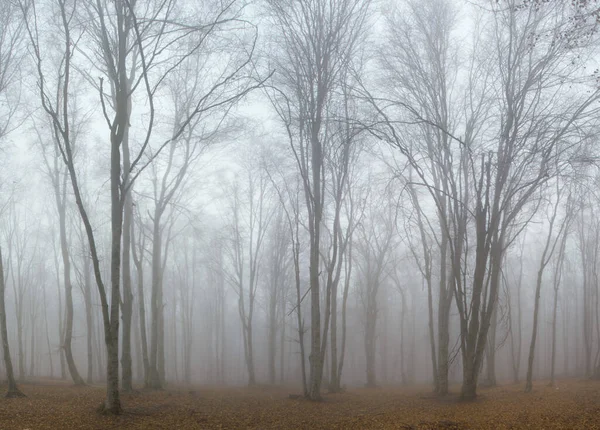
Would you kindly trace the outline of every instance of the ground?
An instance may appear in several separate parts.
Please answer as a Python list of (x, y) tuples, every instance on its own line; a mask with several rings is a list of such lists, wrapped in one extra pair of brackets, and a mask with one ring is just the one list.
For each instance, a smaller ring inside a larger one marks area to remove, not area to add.
[(477, 401), (470, 403), (460, 403), (456, 394), (442, 400), (434, 397), (427, 386), (408, 388), (353, 388), (342, 394), (325, 395), (323, 402), (317, 403), (288, 397), (295, 392), (292, 388), (270, 387), (240, 388), (182, 387), (156, 392), (141, 391), (123, 396), (124, 414), (118, 417), (101, 415), (97, 410), (103, 398), (103, 388), (99, 386), (75, 387), (63, 382), (43, 381), (20, 385), (27, 398), (7, 399), (0, 398), (0, 430), (73, 429), (386, 429), (600, 429), (600, 382), (581, 380), (559, 380), (555, 387), (549, 387), (546, 381), (537, 382), (532, 393), (523, 393), (523, 385), (505, 385), (490, 389), (481, 389)]

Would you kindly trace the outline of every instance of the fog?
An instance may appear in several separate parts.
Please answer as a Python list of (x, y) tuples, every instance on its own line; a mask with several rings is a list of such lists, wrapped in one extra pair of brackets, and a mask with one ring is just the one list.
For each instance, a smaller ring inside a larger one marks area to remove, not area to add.
[(474, 400), (482, 388), (518, 383), (525, 392), (560, 379), (600, 378), (600, 247), (598, 145), (599, 132), (598, 11), (595, 2), (421, 0), (261, 0), (257, 1), (121, 0), (0, 0), (0, 320), (3, 356), (0, 377), (8, 381), (8, 396), (20, 396), (23, 384), (61, 379), (76, 385), (105, 386), (104, 410), (120, 414), (122, 392), (190, 387), (284, 386), (286, 391), (312, 400), (361, 387), (423, 386), (441, 396), (459, 392), (461, 400)]

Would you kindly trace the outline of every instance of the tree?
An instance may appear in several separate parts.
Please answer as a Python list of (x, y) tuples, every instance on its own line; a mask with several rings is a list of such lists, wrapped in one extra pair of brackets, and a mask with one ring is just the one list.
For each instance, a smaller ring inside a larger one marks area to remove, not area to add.
[(397, 218), (397, 204), (392, 203), (390, 196), (385, 196), (380, 199), (372, 197), (367, 211), (371, 213), (358, 225), (357, 230), (358, 237), (355, 246), (356, 252), (354, 256), (356, 265), (358, 269), (361, 288), (360, 298), (365, 312), (365, 325), (364, 342), (366, 362), (366, 386), (371, 387), (376, 387), (375, 362), (377, 331), (377, 323), (380, 306), (378, 302), (378, 293), (389, 276), (392, 251), (394, 244), (394, 234)]
[(163, 243), (164, 218), (169, 215), (169, 208), (177, 206), (182, 197), (182, 189), (189, 175), (190, 169), (210, 144), (215, 143), (228, 130), (226, 121), (231, 105), (227, 104), (222, 108), (209, 109), (198, 114), (188, 124), (185, 132), (179, 133), (184, 121), (191, 117), (193, 111), (198, 109), (197, 103), (209, 89), (205, 87), (205, 81), (211, 82), (208, 77), (197, 71), (205, 69), (210, 58), (201, 51), (188, 56), (181, 64), (181, 67), (166, 79), (168, 92), (174, 110), (170, 122), (174, 135), (164, 153), (165, 157), (156, 157), (151, 167), (154, 209), (151, 215), (152, 231), (151, 345), (150, 352), (150, 387), (159, 388), (165, 383), (164, 366), (164, 316), (162, 264), (167, 243)]
[[(96, 282), (100, 295), (107, 353), (107, 394), (105, 410), (111, 413), (121, 413), (119, 393), (119, 325), (121, 293), (120, 285), (122, 256), (123, 213), (125, 202), (135, 180), (160, 152), (183, 134), (197, 115), (233, 104), (262, 83), (250, 82), (247, 72), (253, 53), (253, 41), (248, 50), (246, 42), (218, 72), (186, 117), (179, 122), (179, 127), (155, 149), (150, 147), (155, 119), (154, 98), (167, 77), (187, 58), (205, 46), (217, 31), (243, 36), (236, 27), (242, 8), (234, 4), (220, 5), (201, 16), (176, 17), (171, 2), (157, 3), (155, 8), (146, 8), (134, 1), (119, 0), (115, 2), (99, 0), (88, 4), (57, 2), (59, 26), (65, 49), (60, 52), (60, 66), (53, 82), (57, 86), (52, 90), (49, 78), (51, 74), (45, 67), (38, 29), (38, 2), (22, 0), (19, 4), (24, 15), (37, 73), (40, 101), (45, 112), (50, 118), (63, 161), (67, 167), (77, 206), (85, 228), (91, 252)], [(110, 131), (110, 193), (111, 245), (110, 304), (100, 268), (96, 240), (89, 216), (80, 194), (78, 177), (73, 151), (72, 132), (69, 121), (71, 117), (69, 100), (75, 53), (83, 54), (84, 50), (77, 50), (78, 44), (89, 42), (96, 57), (88, 59), (109, 77), (110, 91), (106, 94), (103, 77), (96, 85), (104, 119)], [(149, 123), (137, 148), (130, 156), (130, 166), (123, 166), (127, 154), (122, 151), (128, 144), (129, 129), (132, 123), (133, 92), (143, 100), (138, 105), (142, 116), (149, 115)], [(174, 65), (155, 75), (153, 66), (175, 56)], [(86, 26), (76, 27), (76, 20), (84, 15)], [(168, 48), (174, 44), (184, 50), (176, 54)], [(147, 106), (147, 111), (141, 112), (142, 106)], [(83, 27), (91, 30), (86, 34)]]
[(4, 271), (4, 260), (3, 260), (0, 247), (0, 328), (2, 339), (3, 355), (8, 382), (8, 387), (6, 397), (10, 398), (19, 397), (25, 397), (25, 395), (18, 389), (14, 375), (8, 338), (8, 333), (6, 319), (5, 290), (6, 280), (6, 275)]
[[(422, 2), (410, 1), (392, 10), (386, 19), (388, 37), (378, 57), (386, 80), (385, 88), (394, 96), (393, 100), (381, 100), (384, 104), (405, 103), (430, 121), (417, 121), (416, 128), (403, 131), (401, 136), (410, 146), (409, 164), (416, 164), (418, 158), (423, 160), (411, 168), (410, 175), (416, 170), (420, 186), (425, 186), (435, 202), (437, 223), (429, 220), (418, 202), (417, 184), (409, 176), (407, 186), (416, 211), (421, 251), (414, 255), (423, 261), (419, 265), (427, 285), (429, 317), (429, 331), (435, 392), (444, 397), (448, 392), (450, 308), (453, 300), (453, 278), (450, 251), (451, 226), (459, 215), (454, 198), (459, 198), (456, 187), (460, 179), (460, 164), (451, 134), (461, 121), (467, 121), (466, 135), (474, 133), (483, 111), (475, 105), (469, 118), (463, 118), (465, 102), (457, 78), (460, 72), (459, 50), (454, 35), (459, 24), (457, 11), (451, 3), (435, 0)], [(436, 276), (438, 280), (436, 307), (433, 301), (433, 286)], [(437, 313), (437, 343), (435, 336), (435, 317)], [(464, 232), (458, 228), (456, 233), (463, 237)], [(431, 244), (427, 239), (427, 235), (432, 235)], [(403, 170), (402, 166), (398, 166), (397, 171)]]
[[(72, 348), (73, 316), (74, 316), (72, 292), (73, 288), (71, 274), (71, 259), (67, 234), (67, 215), (68, 203), (67, 199), (68, 175), (63, 163), (60, 161), (60, 154), (57, 143), (53, 141), (52, 146), (51, 154), (47, 155), (47, 149), (43, 142), (40, 131), (37, 131), (42, 149), (42, 153), (47, 176), (50, 180), (54, 194), (56, 209), (58, 214), (59, 234), (59, 238), (63, 271), (63, 281), (65, 293), (65, 306), (66, 310), (65, 321), (65, 327), (61, 337), (61, 349), (64, 349), (65, 358), (73, 382), (77, 385), (83, 385), (84, 381), (79, 374), (73, 357)], [(73, 115), (72, 119), (71, 128), (77, 130), (77, 116)], [(76, 145), (77, 135), (75, 131), (73, 138), (73, 144)]]
[[(435, 187), (419, 159), (420, 153), (413, 153), (398, 129), (399, 124), (429, 125), (447, 135), (457, 147), (453, 152), (453, 175), (449, 175), (453, 218), (444, 228), (452, 239), (449, 243), (453, 289), (460, 321), (460, 335), (463, 369), (463, 384), (461, 396), (465, 399), (475, 399), (478, 377), (480, 372), (489, 330), (496, 306), (505, 251), (522, 230), (524, 210), (538, 189), (554, 177), (572, 160), (581, 144), (577, 131), (578, 127), (590, 127), (588, 120), (593, 113), (592, 105), (599, 97), (598, 89), (590, 87), (592, 79), (584, 80), (580, 83), (582, 91), (573, 94), (571, 87), (584, 66), (576, 61), (571, 61), (574, 49), (558, 30), (564, 23), (563, 5), (552, 2), (536, 8), (518, 8), (515, 1), (508, 5), (491, 4), (486, 31), (495, 49), (483, 51), (483, 46), (475, 45), (475, 54), (465, 73), (469, 76), (465, 106), (466, 116), (461, 122), (465, 128), (462, 133), (447, 127), (434, 115), (417, 104), (384, 96), (376, 97), (365, 89), (365, 96), (374, 108), (376, 115), (371, 131), (375, 135), (399, 148), (431, 195), (437, 210), (442, 212), (444, 205), (435, 192)], [(472, 257), (473, 265), (468, 276), (464, 276), (463, 262)], [(466, 242), (468, 219), (474, 223), (473, 237)], [(469, 258), (466, 243), (475, 243), (474, 254)], [(481, 127), (495, 117), (496, 128)], [(562, 71), (559, 79), (554, 73), (559, 67)], [(498, 95), (498, 100), (487, 96), (493, 92)], [(490, 69), (489, 64), (498, 64), (498, 68)]]
[[(302, 183), (306, 211), (308, 215), (311, 324), (310, 378), (308, 396), (311, 400), (321, 400), (320, 392), (326, 349), (327, 333), (329, 326), (331, 291), (329, 284), (326, 293), (324, 324), (321, 326), (321, 283), (319, 275), (321, 268), (321, 248), (322, 226), (326, 204), (325, 156), (329, 152), (331, 143), (327, 138), (328, 106), (344, 72), (349, 68), (360, 47), (370, 5), (370, 1), (348, 0), (313, 0), (302, 2), (293, 0), (273, 1), (268, 0), (268, 12), (276, 29), (276, 38), (281, 47), (281, 51), (272, 53), (277, 72), (274, 78), (276, 90), (270, 97), (274, 107), (284, 126)], [(332, 255), (333, 264), (328, 271), (333, 274), (340, 260)], [(337, 240), (334, 232), (332, 240)]]
[[(282, 208), (276, 211), (268, 233), (268, 243), (267, 254), (268, 258), (267, 283), (267, 321), (268, 343), (268, 366), (269, 382), (275, 385), (276, 377), (277, 334), (281, 331), (281, 336), (284, 336), (287, 295), (286, 285), (288, 280), (289, 263), (290, 239), (287, 234), (285, 214)], [(280, 353), (283, 360), (283, 348)]]
[(564, 191), (564, 184), (561, 188), (560, 178), (556, 178), (555, 200), (551, 207), (551, 211), (549, 214), (549, 224), (547, 236), (544, 245), (537, 272), (532, 330), (532, 336), (530, 344), (525, 391), (531, 393), (533, 386), (533, 370), (535, 349), (538, 326), (538, 320), (540, 301), (540, 297), (544, 271), (551, 259), (558, 245), (560, 252), (564, 252), (563, 245), (563, 237), (566, 237), (569, 227), (569, 223), (573, 212), (568, 208), (561, 221), (558, 225), (558, 231), (555, 232), (556, 223), (561, 200)]
[[(23, 20), (19, 19), (19, 11), (12, 1), (4, 0), (0, 4), (0, 143), (3, 143), (5, 136), (15, 128), (14, 120), (18, 111), (20, 91), (13, 91), (20, 88), (21, 56), (23, 40), (22, 36), (23, 28)], [(24, 397), (23, 393), (18, 389), (14, 375), (10, 352), (6, 314), (5, 296), (7, 276), (4, 270), (4, 261), (2, 255), (2, 248), (0, 244), (0, 332), (2, 339), (3, 356), (8, 382), (8, 388), (6, 397)], [(3, 214), (6, 207), (6, 201), (0, 203), (0, 214)], [(0, 191), (4, 193), (8, 192), (4, 186)]]
[(230, 212), (232, 216), (228, 229), (232, 233), (227, 248), (232, 272), (228, 272), (228, 281), (233, 288), (238, 298), (238, 311), (242, 328), (244, 354), (248, 375), (248, 385), (256, 385), (253, 345), (253, 320), (261, 266), (267, 232), (274, 213), (270, 203), (269, 179), (263, 168), (257, 172), (249, 165), (243, 167), (241, 174), (246, 177), (243, 183), (237, 177), (231, 188)]

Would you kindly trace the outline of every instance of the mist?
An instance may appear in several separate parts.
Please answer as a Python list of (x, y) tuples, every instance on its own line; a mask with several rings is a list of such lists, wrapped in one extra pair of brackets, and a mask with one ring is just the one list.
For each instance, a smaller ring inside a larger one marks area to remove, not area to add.
[[(0, 408), (15, 419), (0, 424), (4, 428), (398, 428), (558, 428), (587, 428), (598, 419), (589, 413), (600, 397), (600, 246), (598, 144), (600, 121), (598, 6), (595, 2), (508, 0), (229, 0), (0, 0), (0, 330), (2, 355), (0, 374), (7, 399)], [(43, 409), (49, 398), (63, 399), (45, 406), (61, 413), (50, 418)], [(474, 402), (488, 413), (475, 414)], [(560, 409), (572, 398), (571, 411)]]

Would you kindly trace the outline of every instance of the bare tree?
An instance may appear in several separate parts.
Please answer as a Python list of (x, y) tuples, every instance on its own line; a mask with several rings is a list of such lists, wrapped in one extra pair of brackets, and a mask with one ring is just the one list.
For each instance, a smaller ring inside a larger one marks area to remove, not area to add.
[(554, 386), (555, 382), (556, 355), (557, 331), (557, 312), (559, 291), (563, 276), (567, 241), (570, 231), (572, 222), (574, 215), (571, 196), (569, 196), (565, 208), (565, 218), (569, 218), (564, 222), (567, 224), (563, 229), (558, 246), (558, 251), (554, 258), (553, 283), (553, 291), (554, 295), (553, 299), (552, 316), (552, 330), (551, 363), (550, 386)]
[(14, 375), (8, 338), (8, 333), (6, 319), (5, 290), (7, 275), (4, 271), (4, 261), (1, 254), (1, 247), (0, 250), (0, 328), (2, 337), (2, 341), (4, 360), (8, 382), (8, 387), (6, 397), (12, 398), (13, 397), (25, 397), (25, 395), (18, 389)]
[(253, 320), (262, 259), (269, 225), (275, 213), (270, 204), (270, 181), (264, 169), (257, 171), (251, 166), (247, 164), (240, 173), (245, 177), (244, 186), (237, 177), (231, 188), (230, 212), (232, 216), (229, 227), (231, 233), (230, 244), (227, 248), (232, 271), (228, 272), (228, 281), (236, 293), (238, 300), (238, 310), (242, 328), (244, 352), (248, 375), (248, 384), (252, 385), (256, 384), (253, 344)]
[[(275, 78), (277, 90), (270, 98), (286, 130), (302, 183), (307, 214), (310, 243), (309, 262), (311, 309), (311, 339), (309, 399), (319, 400), (329, 325), (331, 290), (326, 290), (325, 323), (321, 325), (321, 283), (319, 277), (321, 266), (321, 247), (322, 225), (325, 206), (325, 156), (331, 143), (328, 139), (326, 131), (329, 120), (327, 110), (335, 89), (339, 84), (342, 73), (348, 69), (359, 48), (370, 5), (370, 1), (346, 0), (312, 0), (304, 2), (288, 0), (284, 1), (268, 1), (269, 12), (276, 30), (276, 39), (282, 48), (279, 52), (273, 53), (277, 71)], [(339, 264), (339, 257), (331, 257), (335, 265)]]
[[(14, 120), (18, 111), (20, 96), (21, 64), (23, 21), (19, 16), (19, 11), (12, 1), (5, 0), (0, 3), (0, 143), (3, 143), (5, 136), (15, 128)], [(2, 340), (3, 357), (8, 381), (8, 388), (6, 397), (24, 397), (23, 393), (18, 389), (14, 375), (9, 344), (5, 302), (6, 284), (8, 276), (4, 269), (5, 262), (2, 256), (2, 248), (0, 245), (0, 329)], [(4, 210), (9, 200), (0, 202), (0, 215), (4, 215)], [(0, 190), (4, 194), (9, 192), (3, 186)]]
[(369, 216), (357, 226), (357, 237), (355, 247), (357, 251), (354, 256), (355, 264), (358, 269), (361, 287), (360, 292), (360, 297), (365, 313), (364, 321), (365, 325), (364, 343), (366, 362), (366, 386), (371, 387), (376, 386), (375, 361), (378, 316), (380, 309), (378, 294), (390, 273), (391, 251), (394, 245), (398, 205), (392, 202), (390, 196), (384, 195), (383, 199), (371, 196), (372, 201), (368, 205)]
[[(58, 214), (59, 236), (63, 273), (63, 281), (65, 292), (65, 307), (66, 311), (65, 320), (65, 327), (61, 337), (61, 349), (64, 349), (65, 358), (73, 382), (77, 385), (83, 385), (84, 381), (79, 374), (73, 357), (72, 348), (73, 316), (74, 316), (72, 292), (73, 288), (71, 277), (71, 259), (67, 234), (67, 217), (68, 203), (67, 198), (68, 182), (68, 174), (66, 169), (60, 158), (61, 157), (57, 143), (53, 140), (52, 149), (49, 155), (39, 130), (38, 136), (42, 149), (42, 154), (47, 175), (50, 181), (54, 193), (56, 209)], [(78, 116), (73, 115), (71, 126), (75, 131), (73, 140), (74, 146), (77, 134)]]
[[(268, 236), (268, 248), (267, 293), (267, 320), (268, 342), (268, 366), (269, 382), (274, 385), (276, 381), (276, 371), (277, 337), (279, 331), (282, 337), (285, 329), (286, 300), (289, 263), (290, 239), (288, 235), (284, 210), (281, 208), (275, 212)], [(283, 359), (283, 349), (280, 353)]]
[(529, 352), (525, 391), (530, 392), (533, 387), (533, 372), (534, 358), (538, 326), (538, 320), (541, 290), (543, 279), (544, 270), (550, 261), (557, 247), (564, 253), (563, 244), (563, 237), (566, 237), (569, 227), (569, 223), (573, 212), (569, 208), (558, 225), (558, 230), (555, 232), (557, 218), (559, 209), (565, 186), (560, 183), (560, 178), (556, 178), (555, 201), (551, 206), (551, 210), (549, 214), (549, 224), (547, 236), (544, 245), (537, 272), (534, 307), (532, 330), (532, 335)]
[[(174, 2), (159, 2), (152, 8), (146, 8), (134, 1), (120, 0), (116, 2), (99, 0), (85, 5), (57, 1), (60, 31), (64, 44), (57, 76), (58, 86), (52, 91), (43, 61), (43, 52), (38, 34), (38, 3), (21, 1), (21, 9), (27, 18), (27, 28), (37, 72), (41, 104), (51, 120), (62, 158), (67, 167), (78, 209), (85, 226), (91, 251), (95, 277), (100, 295), (108, 358), (107, 363), (107, 397), (104, 408), (111, 413), (120, 413), (118, 365), (121, 258), (121, 243), (125, 200), (135, 180), (149, 163), (167, 146), (182, 135), (198, 114), (233, 104), (259, 84), (252, 85), (246, 73), (253, 54), (253, 41), (247, 50), (242, 46), (242, 53), (225, 64), (185, 118), (179, 122), (179, 128), (157, 148), (151, 150), (150, 145), (155, 119), (154, 98), (168, 75), (188, 57), (202, 48), (217, 30), (240, 35), (235, 23), (240, 21), (240, 8), (232, 3), (221, 5), (191, 22), (175, 16)], [(74, 68), (73, 59), (76, 53), (84, 57), (86, 51), (78, 47), (86, 35), (95, 52), (90, 61), (109, 77), (110, 92), (106, 95), (103, 78), (97, 84), (103, 116), (110, 131), (111, 254), (110, 291), (110, 308), (106, 289), (100, 268), (95, 236), (88, 214), (80, 195), (78, 178), (73, 153), (69, 103), (70, 87)], [(139, 114), (148, 114), (150, 119), (141, 142), (130, 157), (130, 165), (124, 171), (123, 162), (123, 144), (127, 145), (128, 130), (131, 125), (132, 95), (134, 91), (147, 102), (147, 111)], [(175, 43), (187, 50), (174, 61), (174, 65), (156, 76), (154, 65), (165, 61), (165, 56), (174, 55), (167, 47)], [(87, 32), (76, 24), (76, 18), (84, 13)], [(49, 94), (57, 94), (57, 100)]]
[[(458, 133), (418, 105), (364, 93), (377, 112), (377, 119), (373, 133), (399, 148), (429, 191), (438, 211), (444, 208), (422, 164), (404, 141), (397, 128), (399, 124), (427, 124), (447, 135), (456, 143), (456, 176), (451, 177), (450, 194), (454, 203), (452, 224), (443, 226), (453, 239), (449, 244), (452, 265), (453, 288), (459, 315), (463, 369), (462, 398), (474, 399), (488, 335), (498, 296), (501, 267), (505, 251), (522, 229), (514, 224), (525, 225), (520, 218), (536, 191), (568, 164), (581, 142), (577, 129), (581, 126), (589, 127), (588, 117), (594, 114), (593, 105), (599, 94), (595, 88), (572, 95), (569, 79), (574, 79), (582, 65), (575, 61), (568, 63), (574, 48), (557, 32), (565, 18), (560, 4), (553, 3), (535, 8), (519, 8), (509, 1), (509, 6), (492, 4), (487, 28), (495, 50), (482, 51), (475, 45), (477, 53), (468, 70), (469, 82), (464, 137), (457, 137)], [(465, 244), (468, 218), (474, 222), (474, 250), (472, 275), (464, 277), (467, 251)], [(493, 130), (481, 128), (482, 119), (497, 117), (499, 128)], [(389, 118), (396, 109), (403, 111), (399, 120)], [(493, 87), (499, 96), (497, 101), (487, 97)], [(562, 67), (561, 78), (557, 78), (553, 72)], [(490, 62), (500, 65), (497, 70), (489, 69)], [(530, 38), (538, 36), (544, 42), (536, 42)], [(590, 82), (581, 82), (585, 89)]]

